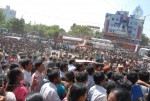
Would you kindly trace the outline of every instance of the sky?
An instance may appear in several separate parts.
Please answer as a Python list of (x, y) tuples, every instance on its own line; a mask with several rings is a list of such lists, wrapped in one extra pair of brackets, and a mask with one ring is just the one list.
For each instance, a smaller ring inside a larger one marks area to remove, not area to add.
[[(26, 22), (27, 23), (31, 22), (31, 24), (39, 24), (54, 25), (58, 25), (62, 28), (63, 28), (67, 31), (69, 30), (71, 25), (74, 23), (81, 25), (86, 25), (99, 26), (102, 30), (104, 26), (105, 17), (106, 13), (116, 13), (116, 11), (129, 11), (129, 14), (133, 14), (132, 13), (137, 6), (140, 5), (143, 10), (144, 13), (142, 19), (145, 16), (150, 14), (150, 8), (149, 3), (150, 5), (150, 0), (0, 0), (0, 8), (5, 8), (7, 4), (8, 6), (9, 4), (10, 8), (16, 10), (17, 14), (16, 15), (17, 18), (24, 18)], [(150, 16), (147, 16), (145, 20), (143, 33), (146, 34), (150, 39)]]

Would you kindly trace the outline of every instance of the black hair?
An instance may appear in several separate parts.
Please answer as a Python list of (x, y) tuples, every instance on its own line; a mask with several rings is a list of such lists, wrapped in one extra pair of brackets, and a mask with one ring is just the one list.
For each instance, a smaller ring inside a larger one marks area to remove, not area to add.
[(138, 75), (135, 71), (131, 71), (128, 75), (127, 73), (127, 79), (131, 81), (133, 85), (134, 84), (136, 83), (138, 79)]
[(61, 62), (60, 66), (60, 70), (63, 71), (63, 69), (67, 67), (68, 65), (68, 63), (66, 62)]
[(53, 57), (50, 57), (49, 60), (52, 61), (53, 59)]
[(97, 64), (99, 63), (95, 64), (95, 68), (101, 67), (101, 64)]
[(0, 95), (5, 96), (5, 89), (7, 86), (6, 85), (7, 81), (7, 77), (3, 74), (0, 74), (0, 87), (4, 87), (4, 89), (1, 89), (0, 94)]
[(108, 71), (107, 70), (106, 75), (108, 78), (108, 79), (112, 79), (113, 71)]
[(70, 59), (72, 60), (69, 60), (69, 64), (71, 64), (76, 61), (74, 59)]
[(76, 74), (76, 78), (77, 82), (82, 82), (83, 83), (87, 81), (88, 79), (88, 73), (84, 71), (85, 72), (79, 72)]
[(7, 68), (9, 68), (9, 66), (5, 64), (3, 64), (2, 67), (3, 71), (4, 70)]
[(93, 65), (88, 65), (86, 68), (86, 70), (90, 76), (91, 75), (94, 73), (94, 66)]
[(145, 71), (141, 71), (137, 74), (139, 74), (139, 79), (145, 82), (148, 82), (149, 80), (149, 76), (150, 78), (149, 72)]
[(16, 80), (17, 80), (17, 76), (18, 76), (23, 73), (22, 72), (20, 69), (16, 68), (15, 68), (11, 70), (10, 70), (8, 74), (7, 74), (9, 81), (10, 86), (11, 85), (15, 84)]
[(96, 73), (95, 71), (94, 77), (94, 81), (96, 85), (100, 85), (101, 82), (105, 80), (105, 76), (103, 72), (99, 71), (97, 71)]
[(85, 66), (81, 63), (77, 63), (76, 66), (76, 70), (79, 71), (80, 71), (81, 67), (83, 67)]
[(41, 60), (37, 61), (36, 61), (34, 66), (35, 66), (36, 71), (37, 70), (39, 66), (40, 67), (43, 63), (43, 61)]
[(128, 80), (121, 79), (116, 82), (117, 88), (121, 88), (125, 89), (129, 91), (131, 91), (132, 86), (132, 82)]
[(47, 73), (47, 77), (48, 75), (52, 70), (52, 68), (48, 68), (46, 72)]
[(116, 101), (131, 101), (131, 96), (129, 92), (125, 89), (117, 88), (115, 88), (115, 89), (110, 92), (113, 93), (114, 93), (116, 97)]
[(51, 82), (55, 81), (53, 80), (60, 76), (60, 74), (58, 70), (53, 70), (49, 71), (47, 75), (48, 75), (48, 78), (50, 82)]
[(131, 71), (135, 71), (137, 74), (140, 70), (140, 69), (135, 67), (133, 67)]
[(56, 63), (56, 67), (60, 68), (61, 62), (59, 61), (57, 62)]
[[(3, 81), (3, 82), (6, 87), (7, 80), (7, 76), (3, 74), (0, 74), (0, 80)], [(2, 85), (2, 82), (0, 82), (0, 85)]]
[(21, 66), (25, 69), (26, 66), (30, 64), (29, 63), (32, 61), (28, 59), (25, 60), (23, 60), (21, 64)]
[(31, 92), (33, 93), (29, 93), (26, 97), (26, 101), (44, 101), (44, 100), (41, 94), (39, 93)]
[(113, 73), (112, 76), (112, 81), (113, 79), (116, 83), (118, 80), (125, 78), (124, 77), (122, 74), (118, 73)]
[(48, 63), (47, 67), (50, 68), (54, 68), (55, 67), (55, 63), (51, 61), (51, 62)]
[(9, 70), (10, 69), (11, 70), (15, 68), (19, 68), (19, 65), (15, 63), (11, 63), (10, 66)]
[(109, 81), (104, 85), (104, 89), (105, 87), (107, 91), (107, 94), (109, 94), (113, 88), (114, 89), (116, 87), (116, 83), (113, 81)]
[(70, 79), (68, 80), (71, 81), (74, 83), (75, 81), (75, 76), (73, 72), (72, 71), (68, 71), (70, 72), (65, 73), (66, 78)]
[(69, 97), (69, 101), (78, 101), (78, 99), (82, 96), (83, 96), (87, 93), (87, 89), (85, 84), (83, 83), (76, 83), (72, 85), (70, 91)]

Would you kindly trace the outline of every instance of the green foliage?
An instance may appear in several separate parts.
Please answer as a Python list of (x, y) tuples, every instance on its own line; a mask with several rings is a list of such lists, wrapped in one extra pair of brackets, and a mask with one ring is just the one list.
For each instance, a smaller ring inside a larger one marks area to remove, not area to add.
[(102, 38), (102, 33), (98, 31), (96, 31), (94, 37), (97, 38)]
[(142, 34), (141, 43), (139, 43), (143, 46), (147, 46), (149, 42), (149, 38), (144, 34)]
[(14, 33), (23, 34), (24, 32), (25, 23), (24, 19), (20, 18), (22, 19), (14, 18), (6, 22), (7, 27), (10, 32)]
[(29, 23), (30, 24), (26, 24), (25, 27), (25, 32), (28, 33), (35, 32), (39, 35), (41, 36), (52, 37), (56, 37), (60, 34), (66, 34), (66, 32), (62, 27), (61, 29), (58, 25), (46, 26), (48, 25), (38, 24), (32, 25)]
[(4, 27), (5, 21), (5, 16), (2, 9), (0, 9), (0, 27)]
[(91, 37), (94, 35), (94, 32), (90, 27), (86, 26), (79, 25), (73, 24), (70, 29), (69, 34), (70, 34), (75, 37), (81, 37), (81, 38), (86, 36)]

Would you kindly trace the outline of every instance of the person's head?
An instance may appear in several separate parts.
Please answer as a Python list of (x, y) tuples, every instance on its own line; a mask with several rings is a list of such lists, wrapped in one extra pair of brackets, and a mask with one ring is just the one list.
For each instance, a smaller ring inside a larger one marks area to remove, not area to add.
[(34, 67), (35, 65), (35, 69), (41, 73), (45, 70), (45, 68), (43, 64), (43, 61), (36, 61)]
[(2, 67), (3, 70), (6, 74), (9, 70), (9, 65), (3, 64)]
[(21, 65), (23, 66), (21, 67), (25, 68), (23, 69), (29, 72), (32, 70), (32, 65), (33, 67), (31, 60), (27, 59), (25, 60), (23, 60)]
[(106, 88), (107, 92), (107, 94), (109, 94), (111, 90), (115, 88), (116, 87), (116, 83), (113, 81), (109, 81), (103, 86)]
[(118, 72), (123, 73), (124, 69), (124, 66), (119, 64), (117, 68), (118, 70)]
[(75, 63), (76, 63), (74, 59), (71, 59), (69, 62), (69, 64), (71, 64), (75, 65)]
[(84, 65), (81, 63), (77, 63), (76, 66), (76, 70), (80, 72), (84, 71), (85, 69)]
[(61, 64), (61, 62), (59, 61), (56, 62), (56, 67), (60, 68)]
[(145, 71), (141, 71), (137, 74), (139, 74), (139, 79), (147, 83), (149, 82), (150, 75), (149, 72)]
[(0, 52), (0, 62), (2, 60), (3, 56), (4, 56), (2, 52)]
[(61, 62), (60, 66), (60, 70), (63, 72), (67, 72), (68, 70), (68, 63), (66, 62)]
[(122, 88), (128, 90), (130, 92), (131, 92), (132, 84), (132, 82), (128, 80), (121, 79), (117, 81), (116, 84), (117, 88)]
[(59, 84), (61, 81), (60, 74), (58, 70), (52, 70), (52, 69), (48, 71), (47, 74), (49, 81), (55, 84)]
[(101, 69), (101, 64), (97, 64), (99, 63), (95, 64), (95, 71), (100, 71)]
[(94, 75), (95, 70), (94, 72), (94, 66), (93, 65), (89, 65), (86, 67), (86, 71), (87, 71), (89, 75)]
[(15, 63), (11, 63), (10, 66), (9, 70), (10, 69), (11, 70), (15, 68), (19, 68), (19, 65)]
[(113, 71), (108, 71), (107, 70), (106, 75), (108, 78), (108, 79), (112, 79)]
[(55, 67), (55, 63), (51, 61), (50, 61), (47, 66), (47, 68), (54, 68)]
[(50, 57), (49, 60), (52, 61), (53, 61), (53, 57)]
[(131, 81), (133, 85), (137, 82), (138, 78), (138, 74), (134, 71), (132, 71), (128, 74), (127, 75), (127, 79)]
[(124, 77), (122, 74), (118, 73), (113, 73), (112, 76), (112, 81), (113, 79), (116, 83), (118, 80), (125, 78)]
[(88, 73), (84, 71), (85, 72), (78, 72), (75, 77), (76, 77), (77, 82), (87, 83), (88, 77)]
[(115, 88), (117, 89), (112, 90), (109, 95), (108, 97), (108, 101), (131, 101), (131, 95), (130, 94), (127, 90), (119, 88)]
[(5, 94), (5, 90), (7, 81), (7, 77), (3, 74), (0, 74), (0, 95), (4, 95)]
[(13, 85), (14, 84), (19, 83), (22, 79), (23, 81), (24, 77), (23, 74), (21, 70), (17, 68), (13, 68), (15, 69), (10, 70), (8, 74), (9, 84)]
[(87, 97), (87, 89), (85, 84), (83, 83), (76, 83), (72, 85), (70, 91), (69, 97), (69, 101), (85, 101)]
[(65, 73), (67, 83), (68, 82), (73, 82), (74, 84), (75, 80), (75, 76), (73, 72), (72, 71), (68, 71), (70, 72)]
[(44, 100), (41, 94), (39, 93), (31, 92), (33, 93), (29, 93), (26, 97), (26, 101), (44, 101)]
[(96, 85), (104, 86), (106, 82), (106, 78), (103, 72), (99, 71), (97, 72), (95, 72), (94, 77), (94, 81)]

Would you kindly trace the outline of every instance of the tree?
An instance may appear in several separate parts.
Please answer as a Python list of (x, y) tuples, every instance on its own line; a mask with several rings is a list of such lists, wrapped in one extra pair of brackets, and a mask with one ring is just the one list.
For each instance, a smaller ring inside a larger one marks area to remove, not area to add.
[(86, 36), (91, 37), (94, 35), (94, 32), (90, 27), (81, 25), (77, 25), (74, 23), (70, 28), (69, 34), (70, 34), (75, 37), (81, 37), (81, 38)]
[(94, 37), (97, 38), (102, 38), (102, 33), (98, 31), (96, 31)]
[(147, 46), (149, 42), (149, 38), (144, 34), (142, 34), (141, 41), (140, 45), (141, 44), (143, 46)]
[(2, 9), (0, 9), (0, 27), (4, 27), (5, 23), (5, 17), (4, 13)]
[(12, 19), (7, 22), (7, 26), (10, 32), (14, 33), (23, 34), (24, 32), (25, 22), (23, 18), (19, 19), (18, 18), (14, 18)]
[(60, 27), (57, 25), (52, 25), (54, 26), (49, 26), (48, 29), (45, 34), (50, 37), (58, 37), (58, 36), (60, 32)]

